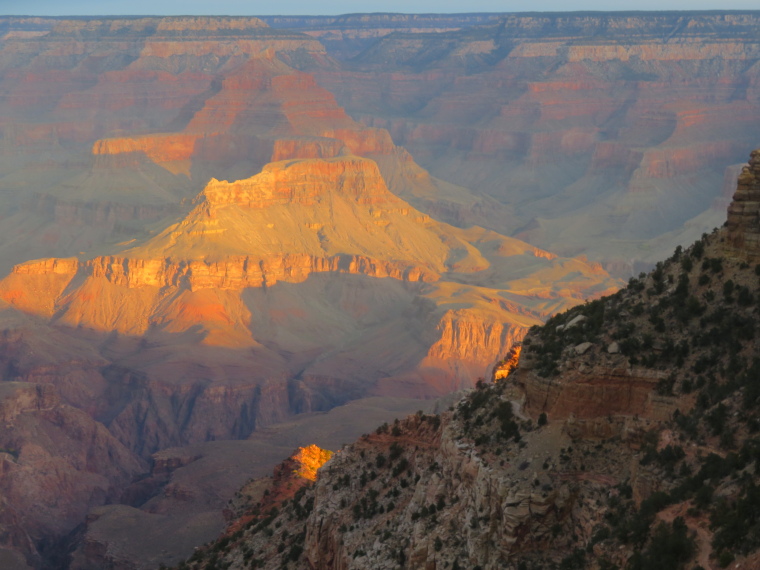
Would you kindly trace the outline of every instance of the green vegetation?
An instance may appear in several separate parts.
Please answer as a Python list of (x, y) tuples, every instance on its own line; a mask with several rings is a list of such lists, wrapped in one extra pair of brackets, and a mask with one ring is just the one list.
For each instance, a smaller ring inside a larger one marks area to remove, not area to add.
[[(657, 396), (683, 403), (685, 413), (676, 408), (672, 420), (655, 428), (644, 438), (639, 455), (642, 468), (654, 470), (662, 488), (636, 506), (629, 495), (611, 496), (603, 528), (596, 529), (590, 544), (621, 544), (634, 549), (634, 556), (627, 562), (630, 569), (690, 568), (695, 549), (694, 537), (685, 520), (677, 517), (671, 524), (656, 523), (657, 514), (670, 505), (687, 503), (692, 514), (707, 513), (715, 536), (712, 545), (718, 564), (724, 567), (736, 558), (760, 548), (760, 472), (760, 442), (755, 435), (760, 429), (760, 348), (757, 344), (760, 309), (757, 292), (760, 264), (750, 270), (749, 264), (716, 255), (719, 236), (705, 236), (689, 249), (678, 248), (671, 258), (657, 265), (652, 272), (630, 280), (626, 288), (604, 300), (592, 301), (550, 319), (544, 327), (536, 327), (523, 342), (523, 358), (529, 358), (537, 375), (548, 378), (558, 374), (564, 359), (573, 358), (572, 348), (584, 342), (592, 342), (591, 359), (615, 359), (604, 350), (614, 341), (630, 366), (649, 369), (660, 376), (655, 389)], [(689, 446), (716, 446), (722, 453), (686, 455)], [(674, 439), (664, 447), (659, 441), (660, 428), (671, 428)], [(561, 562), (565, 567), (584, 566), (575, 552)], [(571, 453), (560, 457), (564, 465), (571, 461)]]
[(679, 517), (670, 524), (663, 522), (659, 523), (646, 549), (642, 551), (636, 551), (627, 566), (631, 570), (677, 570), (685, 567), (686, 563), (691, 559), (695, 551), (695, 542), (688, 530), (683, 518)]
[[(546, 547), (553, 550), (550, 566), (539, 550), (514, 561), (518, 568), (602, 569), (653, 570), (696, 570), (696, 526), (710, 521), (714, 564), (724, 567), (760, 547), (760, 374), (758, 277), (760, 268), (722, 257), (707, 235), (689, 249), (679, 249), (647, 275), (632, 278), (625, 289), (610, 297), (585, 303), (533, 329), (523, 344), (523, 353), (539, 376), (551, 379), (565, 369), (578, 370), (585, 359), (627, 371), (653, 385), (650, 405), (659, 406), (658, 418), (610, 418), (608, 428), (623, 420), (622, 435), (590, 442), (571, 434), (572, 446), (528, 455), (520, 450), (535, 439), (554, 432), (544, 412), (532, 421), (521, 421), (514, 411), (507, 383), (488, 384), (483, 381), (452, 409), (451, 418), (419, 413), (406, 420), (383, 425), (362, 440), (378, 446), (362, 445), (352, 456), (353, 476), (338, 469), (329, 479), (345, 517), (340, 523), (340, 535), (374, 532), (360, 548), (351, 547), (350, 555), (359, 559), (381, 553), (404, 568), (411, 553), (408, 537), (397, 534), (390, 513), (413, 523), (414, 528), (430, 535), (430, 551), (445, 556), (441, 567), (472, 567), (462, 534), (486, 537), (495, 520), (487, 507), (468, 511), (449, 525), (443, 514), (460, 498), (441, 494), (431, 500), (422, 487), (449, 468), (439, 456), (423, 455), (418, 448), (426, 438), (440, 437), (441, 423), (459, 431), (465, 453), (475, 453), (486, 469), (503, 466), (525, 483), (533, 497), (545, 498), (562, 491), (561, 500), (550, 505), (541, 523)], [(246, 563), (253, 569), (273, 551), (281, 567), (296, 567), (303, 555), (291, 522), (307, 520), (314, 511), (314, 494), (304, 488), (282, 510), (259, 514), (239, 535), (233, 534), (199, 551), (191, 568), (223, 568), (227, 553), (259, 534), (268, 551), (243, 550)], [(602, 476), (605, 462), (620, 461), (617, 471), (631, 478), (614, 486)], [(576, 524), (571, 512), (599, 512), (594, 528)], [(593, 344), (583, 356), (574, 348), (586, 341)]]

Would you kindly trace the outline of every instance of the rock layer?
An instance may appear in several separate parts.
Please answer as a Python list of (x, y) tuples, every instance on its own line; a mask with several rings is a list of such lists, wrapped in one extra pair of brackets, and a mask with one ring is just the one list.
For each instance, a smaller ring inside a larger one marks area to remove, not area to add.
[(760, 257), (760, 151), (754, 150), (751, 155), (748, 166), (743, 167), (738, 180), (738, 186), (729, 207), (727, 224), (728, 232), (728, 239), (730, 246), (738, 252), (754, 260)]
[(0, 484), (3, 499), (0, 508), (0, 526), (3, 546), (23, 553), (30, 563), (37, 565), (42, 562), (41, 549), (71, 531), (80, 523), (91, 508), (117, 499), (123, 486), (145, 469), (144, 463), (117, 441), (107, 429), (83, 412), (61, 402), (53, 386), (18, 382), (3, 382), (0, 386), (0, 417), (4, 427), (0, 439)]
[[(712, 206), (725, 164), (742, 161), (747, 149), (757, 145), (755, 126), (760, 122), (758, 66), (760, 47), (756, 40), (760, 23), (755, 12), (726, 15), (684, 12), (679, 14), (494, 15), (492, 22), (469, 26), (465, 17), (458, 32), (411, 31), (415, 17), (400, 18), (393, 33), (388, 33), (342, 68), (316, 71), (321, 84), (329, 88), (350, 113), (368, 125), (388, 129), (396, 142), (407, 147), (418, 162), (436, 176), (495, 197), (505, 214), (480, 223), (566, 255), (585, 253), (628, 275), (637, 274), (640, 262), (653, 263), (669, 254), (680, 241), (683, 246), (724, 221), (724, 208)], [(343, 37), (385, 23), (384, 17), (366, 16), (367, 22), (340, 21)], [(318, 36), (337, 22), (303, 18), (299, 29)], [(350, 40), (325, 43), (335, 55), (350, 47)], [(456, 213), (444, 219), (457, 223)], [(686, 223), (686, 231), (672, 232)]]

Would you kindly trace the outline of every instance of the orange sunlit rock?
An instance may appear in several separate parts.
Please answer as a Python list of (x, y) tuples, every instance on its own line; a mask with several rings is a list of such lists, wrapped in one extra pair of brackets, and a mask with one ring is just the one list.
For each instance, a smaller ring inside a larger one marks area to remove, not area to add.
[(318, 446), (312, 444), (305, 447), (300, 447), (293, 458), (297, 465), (294, 471), (295, 474), (311, 481), (316, 481), (317, 477), (317, 472), (321, 466), (325, 464), (332, 456), (333, 452), (319, 448)]
[(510, 349), (503, 361), (494, 369), (494, 374), (493, 376), (494, 380), (499, 380), (507, 377), (518, 367), (520, 355), (523, 347), (519, 344), (515, 344)]

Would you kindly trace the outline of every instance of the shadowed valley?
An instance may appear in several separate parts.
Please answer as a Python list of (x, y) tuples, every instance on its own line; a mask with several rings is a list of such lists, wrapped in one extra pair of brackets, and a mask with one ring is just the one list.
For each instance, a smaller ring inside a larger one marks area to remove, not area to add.
[[(757, 13), (734, 14), (371, 16), (331, 18), (0, 18), (0, 368), (3, 372), (0, 394), (0, 564), (12, 568), (148, 568), (177, 563), (243, 515), (234, 533), (299, 488), (312, 493), (283, 466), (273, 480), (279, 490), (265, 501), (259, 478), (296, 447), (314, 443), (329, 450), (418, 409), (437, 413), (501, 365), (530, 329), (567, 310), (584, 311), (624, 285), (620, 279), (722, 222), (737, 165), (759, 141)], [(608, 427), (584, 427), (603, 410), (660, 421), (673, 410), (650, 393), (662, 374), (637, 371), (618, 403), (613, 372), (562, 393), (562, 384), (530, 384), (516, 416), (523, 422), (547, 412), (560, 439)], [(350, 554), (327, 533), (316, 537), (307, 531), (305, 556), (320, 568), (363, 563), (368, 547), (357, 542)], [(424, 449), (433, 450), (452, 421), (422, 414), (403, 424)], [(520, 363), (523, 376), (532, 357), (548, 376), (561, 368), (554, 345), (531, 357), (527, 341)], [(486, 559), (473, 531), (469, 561)], [(751, 195), (733, 214), (753, 220)], [(737, 250), (754, 248), (749, 237), (734, 240)], [(314, 549), (330, 553), (331, 561), (314, 562)], [(379, 431), (378, 442), (390, 445), (395, 434)], [(421, 564), (425, 556), (393, 544)], [(559, 428), (569, 413), (580, 422)]]

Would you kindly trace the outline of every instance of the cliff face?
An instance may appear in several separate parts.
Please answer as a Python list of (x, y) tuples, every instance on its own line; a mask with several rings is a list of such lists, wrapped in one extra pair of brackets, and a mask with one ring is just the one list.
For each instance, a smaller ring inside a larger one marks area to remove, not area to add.
[[(325, 91), (308, 92), (313, 83), (305, 74), (285, 78), (286, 62), (313, 60), (328, 62), (323, 45), (305, 35), (273, 30), (255, 18), (152, 18), (89, 20), (40, 20), (33, 23), (11, 18), (2, 21), (6, 33), (0, 42), (2, 85), (5, 96), (0, 104), (0, 141), (6, 174), (0, 208), (7, 215), (0, 264), (5, 268), (29, 258), (51, 255), (67, 256), (145, 236), (147, 224), (170, 221), (183, 211), (181, 200), (190, 199), (210, 176), (249, 176), (270, 160), (274, 141), (265, 135), (292, 121), (309, 122), (309, 107), (320, 107), (320, 98), (334, 103)], [(250, 90), (259, 89), (261, 97), (248, 102)], [(283, 113), (283, 98), (290, 96), (293, 104)], [(272, 116), (274, 123), (258, 124)]]
[[(754, 125), (758, 125), (758, 16), (750, 12), (730, 15), (687, 13), (672, 14), (502, 15), (495, 21), (472, 26), (463, 17), (459, 31), (411, 31), (412, 18), (403, 21), (341, 68), (316, 72), (320, 83), (332, 91), (352, 116), (368, 125), (385, 128), (434, 176), (475, 189), (495, 199), (513, 215), (487, 221), (491, 228), (566, 255), (583, 253), (632, 275), (640, 262), (653, 263), (670, 253), (679, 240), (686, 244), (723, 222), (724, 207), (712, 208), (716, 190), (726, 164), (742, 162), (746, 149), (757, 145)], [(317, 35), (327, 23), (303, 21), (301, 30)], [(686, 234), (669, 234), (684, 224), (690, 228)], [(365, 28), (357, 22), (352, 31), (358, 34)], [(381, 24), (366, 16), (369, 26)], [(338, 55), (341, 48), (325, 44)]]
[(257, 18), (145, 18), (141, 19), (78, 20), (50, 20), (49, 32), (32, 38), (7, 35), (3, 43), (6, 79), (15, 79), (16, 83), (5, 102), (14, 111), (13, 118), (41, 112), (59, 121), (82, 122), (71, 142), (85, 142), (101, 133), (124, 129), (155, 129), (171, 121), (175, 112), (197, 104), (194, 99), (211, 89), (216, 74), (233, 68), (267, 49), (278, 52), (281, 58), (300, 57), (324, 57), (324, 49), (319, 43), (301, 34), (273, 31)]
[[(619, 285), (595, 263), (557, 255), (472, 224), (476, 220), (581, 252), (573, 231), (592, 232), (583, 209), (618, 179), (631, 203), (649, 203), (647, 181), (706, 179), (701, 167), (730, 154), (733, 143), (719, 136), (733, 114), (742, 111), (748, 122), (730, 136), (751, 133), (755, 110), (754, 15), (718, 23), (697, 18), (673, 27), (668, 15), (642, 28), (640, 17), (524, 17), (478, 27), (493, 17), (473, 15), (463, 18), (354, 17), (327, 23), (355, 46), (398, 25), (409, 32), (382, 40), (342, 69), (312, 36), (268, 28), (252, 18), (149, 18), (89, 20), (2, 19), (0, 129), (0, 218), (0, 265), (16, 266), (0, 284), (0, 365), (4, 379), (56, 387), (56, 426), (74, 407), (95, 421), (71, 420), (92, 444), (92, 468), (104, 478), (61, 487), (84, 506), (111, 500), (135, 471), (134, 462), (166, 447), (246, 437), (305, 412), (322, 412), (364, 395), (433, 397), (470, 386), (530, 328), (554, 313), (613, 290)], [(572, 433), (621, 431), (594, 423), (609, 399), (614, 413), (658, 421), (672, 411), (672, 401), (652, 397), (650, 387), (666, 380), (645, 366), (627, 367), (587, 346), (587, 362), (567, 357), (567, 382), (547, 382), (539, 373), (524, 382), (525, 411), (579, 419)], [(122, 505), (97, 510), (82, 559), (119, 561), (100, 548), (133, 511)], [(41, 530), (24, 548), (33, 562), (85, 512), (62, 501), (66, 524)], [(417, 153), (436, 168), (491, 192), (487, 197), (430, 175), (414, 161)], [(175, 481), (148, 508), (158, 513), (195, 492)], [(511, 203), (489, 185), (507, 176), (524, 185)], [(572, 36), (601, 28), (626, 40), (583, 42)], [(8, 516), (7, 536), (32, 536), (20, 518)], [(729, 98), (711, 93), (716, 68), (734, 94)], [(690, 95), (677, 105), (667, 89), (681, 80)], [(614, 218), (615, 229), (654, 223), (645, 213), (624, 223)], [(682, 206), (694, 203), (684, 184), (672, 198)], [(361, 123), (348, 115), (325, 86), (333, 86)], [(573, 212), (572, 232), (558, 224), (559, 213)], [(69, 453), (49, 454), (69, 474)], [(600, 207), (626, 215), (614, 196)], [(729, 41), (722, 34), (726, 26), (749, 38)], [(349, 90), (369, 101), (359, 113)], [(391, 135), (409, 143), (414, 155), (395, 145)], [(30, 485), (46, 489), (50, 482), (29, 476)], [(348, 28), (363, 21), (366, 29), (351, 36)], [(485, 471), (478, 476), (487, 488), (495, 483)], [(145, 499), (149, 484), (129, 491)], [(470, 229), (441, 224), (442, 215)], [(13, 424), (26, 422), (24, 412), (13, 415)], [(511, 541), (519, 532), (498, 527)], [(458, 473), (464, 459), (450, 455)], [(485, 556), (472, 542), (475, 561)], [(664, 33), (672, 50), (659, 46)], [(419, 533), (420, 548), (431, 543)]]
[(351, 119), (314, 77), (295, 68), (334, 68), (322, 45), (305, 34), (270, 29), (254, 18), (189, 18), (139, 19), (125, 20), (42, 20), (33, 25), (16, 19), (2, 20), (9, 29), (0, 46), (4, 59), (0, 69), (9, 95), (0, 102), (3, 155), (8, 169), (0, 211), (8, 212), (6, 238), (0, 246), (0, 265), (7, 267), (33, 257), (99, 254), (132, 239), (145, 239), (153, 227), (164, 225), (186, 212), (191, 199), (210, 178), (234, 180), (250, 177), (268, 163), (297, 158), (330, 158), (349, 153), (370, 157), (383, 157), (382, 174), (400, 194), (437, 196), (454, 211), (496, 211), (465, 189), (449, 185), (445, 196), (436, 188), (437, 181), (421, 174), (409, 155), (395, 146), (386, 130), (365, 127)]
[[(476, 228), (465, 231), (436, 222), (389, 192), (375, 161), (350, 155), (324, 159), (297, 159), (270, 164), (253, 178), (232, 182), (211, 180), (186, 218), (121, 256), (102, 256), (86, 262), (50, 259), (20, 264), (0, 285), (0, 296), (14, 308), (47, 320), (55, 327), (143, 337), (143, 341), (118, 340), (130, 356), (114, 359), (110, 348), (105, 360), (126, 367), (126, 377), (140, 378), (126, 403), (114, 396), (108, 422), (131, 448), (152, 451), (167, 444), (213, 437), (240, 437), (295, 412), (323, 409), (369, 389), (386, 395), (432, 396), (472, 383), (529, 326), (557, 308), (616, 286), (603, 271), (582, 261), (558, 259), (524, 243)], [(164, 425), (159, 418), (169, 397), (180, 398), (189, 415), (178, 409), (168, 414), (174, 421)], [(232, 422), (201, 414), (205, 400), (218, 402)], [(207, 358), (226, 367), (207, 387), (209, 364), (190, 372)], [(254, 365), (253, 378), (243, 381), (240, 366)], [(189, 346), (198, 346), (197, 358), (178, 355)], [(139, 365), (139, 350), (156, 351)], [(186, 360), (187, 366), (171, 371), (168, 363)], [(154, 421), (138, 423), (135, 418), (146, 412)], [(289, 377), (300, 379), (292, 386), (282, 382)], [(385, 354), (396, 354), (395, 362), (388, 364)], [(559, 288), (551, 283), (557, 278), (565, 280)], [(352, 291), (358, 285), (367, 292)]]
[(342, 60), (348, 60), (358, 55), (381, 38), (395, 32), (402, 31), (409, 33), (432, 32), (446, 32), (459, 30), (470, 26), (492, 22), (499, 17), (494, 14), (347, 14), (338, 16), (264, 16), (260, 19), (273, 27), (279, 29), (298, 30), (317, 39), (327, 48), (330, 55)]
[[(1, 218), (0, 266), (16, 265), (2, 284), (0, 363), (4, 379), (55, 387), (64, 407), (81, 410), (110, 441), (92, 435), (93, 470), (109, 457), (115, 466), (100, 479), (71, 485), (68, 467), (58, 469), (69, 483), (60, 486), (62, 514), (51, 507), (44, 512), (56, 525), (9, 515), (3, 530), (2, 554), (23, 552), (32, 566), (59, 565), (57, 542), (95, 506), (116, 499), (135, 471), (133, 463), (167, 447), (217, 440), (242, 439), (303, 412), (323, 412), (366, 394), (432, 396), (473, 382), (509, 340), (552, 309), (540, 304), (515, 320), (509, 312), (489, 308), (495, 294), (478, 290), (478, 284), (503, 282), (503, 266), (513, 266), (513, 276), (529, 274), (538, 249), (477, 229), (468, 234), (433, 221), (388, 190), (435, 194), (435, 182), (383, 131), (354, 122), (312, 76), (295, 68), (335, 65), (318, 42), (302, 34), (273, 30), (250, 18), (139, 18), (96, 20), (0, 20), (0, 78), (5, 95), (0, 103)], [(121, 551), (140, 559), (141, 553), (119, 543), (115, 554), (104, 547), (148, 520), (187, 548), (220, 524), (218, 514), (202, 509), (182, 520), (183, 502), (208, 493), (170, 481), (165, 494), (138, 513), (128, 504), (95, 509), (81, 559), (127, 565)], [(576, 287), (553, 294), (560, 306), (617, 285), (587, 265)], [(456, 288), (462, 300), (456, 318), (447, 315), (447, 334), (438, 334), (438, 324), (447, 310), (424, 294), (427, 286), (440, 299)], [(132, 486), (123, 500), (136, 505), (161, 489), (146, 482)], [(487, 351), (474, 346), (480, 337), (450, 331), (496, 329)], [(49, 481), (29, 476), (25, 497), (44, 497)], [(492, 268), (471, 285), (441, 278), (448, 272), (466, 275)], [(50, 462), (67, 466), (68, 450), (50, 449)], [(440, 335), (448, 338), (431, 363), (422, 363)], [(150, 510), (176, 509), (175, 517), (157, 523)], [(464, 189), (449, 186), (448, 203), (470, 196)], [(462, 353), (463, 367), (443, 362), (449, 350)], [(0, 485), (15, 483), (18, 472), (4, 470)], [(117, 440), (127, 456), (108, 447)]]
[(729, 208), (727, 224), (729, 244), (737, 251), (746, 255), (751, 259), (756, 259), (760, 248), (760, 152), (754, 151), (751, 156), (748, 166), (744, 167), (740, 175), (737, 189)]
[(117, 499), (121, 488), (145, 468), (143, 462), (118, 442), (108, 430), (85, 413), (61, 402), (53, 386), (18, 382), (3, 382), (0, 386), (0, 419), (4, 426), (0, 440), (0, 486), (3, 498), (0, 519), (4, 546), (22, 553), (31, 564), (42, 563), (40, 547), (52, 547), (55, 540), (73, 530), (91, 508)]
[[(181, 214), (180, 200), (191, 198), (208, 178), (243, 179), (268, 162), (306, 156), (327, 158), (341, 153), (340, 142), (314, 144), (310, 137), (335, 138), (356, 154), (377, 159), (393, 190), (426, 212), (459, 225), (481, 224), (565, 255), (587, 254), (626, 276), (671, 251), (677, 241), (689, 242), (722, 221), (722, 206), (713, 208), (716, 188), (726, 164), (738, 163), (754, 140), (758, 119), (757, 14), (750, 12), (724, 15), (692, 13), (593, 15), (360, 15), (325, 18), (269, 18), (273, 30), (254, 18), (146, 18), (78, 21), (2, 19), (2, 74), (6, 96), (0, 104), (3, 154), (9, 158), (2, 210), (11, 212), (0, 256), (6, 267), (32, 257), (72, 255), (141, 235), (147, 224)], [(93, 201), (97, 210), (116, 209), (124, 221), (92, 225), (81, 204)], [(434, 175), (461, 186), (443, 184), (412, 165), (381, 129), (385, 129)], [(69, 212), (68, 223), (50, 217), (50, 206)], [(342, 111), (334, 97), (358, 120), (371, 129), (362, 128)], [(149, 202), (151, 213), (129, 211)], [(338, 65), (328, 53), (351, 60)]]
[[(3, 318), (9, 332), (0, 352), (9, 378), (57, 385), (67, 403), (88, 411), (132, 452), (145, 457), (160, 449), (212, 440), (239, 439), (305, 412), (325, 411), (366, 394), (431, 398), (472, 384), (526, 329), (560, 307), (572, 305), (617, 285), (602, 270), (582, 261), (557, 258), (524, 243), (477, 228), (464, 231), (434, 221), (389, 192), (374, 161), (347, 154), (329, 159), (296, 159), (272, 164), (251, 179), (233, 182), (210, 181), (188, 216), (144, 244), (118, 256), (102, 256), (83, 263), (74, 259), (50, 259), (20, 264), (0, 285), (0, 296), (9, 306)], [(19, 311), (29, 316), (35, 327), (18, 326)], [(46, 358), (34, 356), (42, 348)]]
[[(220, 562), (234, 569), (253, 565), (272, 569), (290, 561), (303, 568), (478, 567), (486, 569), (536, 567), (585, 568), (720, 568), (730, 563), (739, 568), (754, 568), (760, 560), (760, 541), (747, 535), (743, 525), (753, 525), (754, 515), (741, 510), (755, 502), (757, 453), (758, 389), (754, 380), (758, 365), (756, 271), (745, 260), (758, 249), (745, 240), (743, 257), (728, 256), (736, 247), (728, 227), (682, 249), (616, 294), (574, 308), (530, 330), (518, 351), (519, 361), (504, 359), (512, 372), (492, 383), (482, 383), (442, 415), (417, 414), (391, 426), (384, 424), (334, 455), (319, 471), (316, 482), (278, 510), (260, 501), (259, 516), (185, 561), (183, 568), (210, 568)], [(747, 195), (739, 190), (729, 211), (734, 212)], [(745, 187), (756, 157), (753, 152), (752, 167), (741, 174), (739, 188)]]

